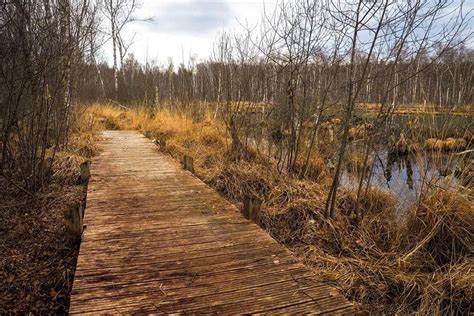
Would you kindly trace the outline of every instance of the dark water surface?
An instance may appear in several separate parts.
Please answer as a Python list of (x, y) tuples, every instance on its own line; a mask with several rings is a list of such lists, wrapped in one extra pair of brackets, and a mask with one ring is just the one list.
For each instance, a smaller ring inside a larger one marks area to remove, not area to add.
[[(452, 154), (441, 154), (425, 153), (414, 155), (399, 155), (390, 153), (385, 149), (381, 149), (372, 156), (374, 160), (372, 174), (370, 182), (372, 186), (380, 188), (391, 193), (397, 198), (398, 202), (397, 209), (404, 210), (419, 199), (420, 191), (428, 187), (454, 188), (459, 185), (459, 180), (457, 176), (457, 172), (461, 167), (461, 156)], [(361, 177), (351, 170), (347, 169), (341, 179), (342, 186), (356, 188)]]

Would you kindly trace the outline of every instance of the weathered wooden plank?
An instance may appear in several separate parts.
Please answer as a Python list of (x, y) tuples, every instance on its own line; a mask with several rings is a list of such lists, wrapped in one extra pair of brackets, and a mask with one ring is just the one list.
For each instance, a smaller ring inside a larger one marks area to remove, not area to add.
[(219, 236), (214, 235), (208, 236), (197, 236), (194, 238), (160, 240), (155, 238), (148, 238), (126, 239), (119, 240), (109, 243), (105, 242), (97, 243), (98, 242), (84, 244), (84, 249), (88, 249), (88, 255), (92, 255), (96, 253), (102, 253), (113, 254), (130, 247), (139, 247), (145, 244), (150, 248), (168, 253), (178, 252), (182, 250), (187, 252), (222, 248), (238, 244), (243, 242), (248, 243), (254, 241), (253, 235), (249, 232), (236, 232), (236, 233)]
[[(143, 284), (175, 279), (183, 279), (179, 282), (187, 281), (202, 285), (208, 282), (214, 283), (214, 277), (226, 280), (235, 274), (243, 278), (248, 272), (257, 275), (262, 274), (262, 269), (266, 272), (290, 267), (301, 268), (301, 265), (286, 258), (277, 264), (267, 254), (267, 257), (241, 259), (234, 262), (218, 262), (219, 257), (205, 258), (207, 260), (191, 261), (179, 264), (175, 262), (168, 262), (131, 267), (132, 269), (125, 270), (118, 267), (107, 269), (84, 271), (78, 281), (81, 285), (80, 289), (74, 293), (80, 293), (91, 288), (106, 288), (110, 286), (127, 286), (132, 283), (141, 283)], [(129, 275), (134, 276), (133, 280), (127, 279)], [(166, 286), (173, 284), (173, 281), (169, 281)], [(119, 278), (125, 275), (124, 279)]]
[(240, 251), (229, 254), (225, 254), (193, 258), (185, 260), (178, 259), (173, 261), (156, 262), (152, 260), (151, 262), (136, 261), (124, 267), (123, 265), (114, 265), (94, 266), (94, 268), (85, 268), (80, 271), (81, 278), (89, 276), (103, 276), (112, 273), (133, 273), (134, 270), (138, 273), (151, 271), (152, 274), (155, 270), (163, 271), (174, 270), (188, 271), (195, 270), (205, 273), (209, 269), (233, 269), (235, 265), (244, 267), (250, 264), (266, 262), (269, 260), (273, 261), (278, 260), (284, 263), (288, 261), (282, 252), (275, 255), (275, 251), (261, 248), (249, 251)]
[(102, 151), (92, 164), (84, 222), (86, 226), (80, 251), (71, 299), (70, 314), (125, 313), (288, 313), (299, 314), (353, 311), (353, 305), (328, 285), (324, 284), (286, 250), (253, 223), (243, 218), (239, 210), (222, 198), (214, 191), (188, 172), (177, 162), (158, 152), (156, 146), (135, 131), (106, 131), (100, 144)]
[(95, 230), (89, 230), (84, 233), (83, 238), (83, 242), (95, 242), (104, 240), (110, 242), (117, 240), (139, 238), (146, 238), (146, 237), (163, 240), (170, 239), (178, 239), (189, 238), (212, 235), (212, 236), (223, 235), (236, 232), (253, 232), (255, 227), (246, 221), (245, 223), (227, 223), (214, 227), (209, 228), (209, 225), (204, 224), (198, 225), (176, 226), (169, 225), (169, 227), (157, 229), (155, 228), (146, 228), (139, 230), (128, 230), (125, 235), (122, 231), (111, 231), (106, 235)]
[[(192, 276), (187, 278), (177, 278), (157, 280), (153, 282), (136, 282), (117, 285), (116, 284), (107, 287), (95, 288), (93, 294), (91, 291), (82, 293), (82, 302), (96, 305), (100, 307), (106, 303), (109, 308), (110, 304), (109, 301), (113, 299), (116, 306), (120, 306), (132, 297), (135, 299), (139, 297), (145, 297), (149, 295), (155, 295), (166, 296), (166, 301), (178, 300), (182, 297), (217, 295), (229, 291), (229, 288), (237, 288), (242, 289), (263, 286), (271, 279), (273, 283), (291, 280), (289, 273), (297, 273), (302, 275), (311, 273), (300, 268), (285, 267), (285, 270), (281, 269), (270, 269), (264, 273), (258, 274), (253, 270), (246, 274), (243, 272), (230, 274), (229, 272), (212, 275), (212, 280), (208, 279), (198, 278), (193, 279)], [(288, 273), (281, 273), (286, 271)]]
[(174, 231), (163, 234), (144, 233), (130, 238), (128, 234), (123, 238), (107, 239), (95, 239), (89, 238), (82, 240), (84, 246), (87, 243), (91, 243), (94, 249), (100, 249), (100, 247), (106, 247), (115, 246), (126, 247), (132, 242), (138, 244), (145, 244), (149, 245), (156, 243), (159, 248), (171, 246), (180, 246), (215, 241), (225, 241), (235, 237), (248, 236), (255, 229), (251, 226), (244, 226), (241, 230), (229, 231), (205, 231), (203, 230), (201, 234), (196, 235), (196, 230), (191, 230), (179, 233)]
[[(108, 266), (113, 260), (114, 264), (129, 265), (138, 260), (146, 262), (172, 262), (178, 259), (181, 260), (185, 260), (204, 257), (207, 256), (213, 256), (221, 254), (231, 254), (249, 251), (251, 249), (258, 246), (258, 242), (253, 243), (245, 243), (230, 245), (226, 247), (200, 250), (187, 252), (180, 249), (171, 253), (160, 252), (162, 256), (151, 256), (134, 249), (128, 249), (125, 253), (123, 252), (117, 255), (111, 256), (107, 254), (101, 254), (99, 255), (95, 254), (91, 256), (83, 256), (78, 258), (78, 265), (81, 264), (96, 266)], [(277, 251), (277, 248), (272, 248), (272, 250)], [(269, 246), (267, 245), (269, 244), (261, 246), (262, 247)]]
[[(195, 314), (194, 310), (204, 310), (208, 313), (212, 312), (221, 313), (225, 313), (225, 307), (220, 309), (220, 306), (230, 304), (236, 304), (244, 309), (254, 309), (262, 303), (258, 301), (270, 301), (275, 303), (285, 301), (294, 301), (295, 295), (306, 302), (309, 300), (304, 293), (308, 289), (321, 287), (320, 284), (296, 287), (294, 280), (289, 280), (287, 276), (281, 276), (273, 281), (268, 279), (262, 284), (254, 285), (250, 285), (238, 283), (237, 286), (242, 286), (242, 288), (231, 288), (226, 291), (221, 291), (214, 293), (207, 293), (196, 296), (188, 292), (176, 298), (175, 294), (168, 296), (166, 291), (162, 291), (158, 288), (155, 292), (142, 293), (133, 297), (133, 301), (128, 297), (122, 298), (118, 298), (97, 304), (92, 309), (97, 312), (114, 310), (123, 313), (137, 312), (140, 313), (151, 313), (155, 312), (168, 314), (171, 313), (188, 312)], [(186, 288), (192, 290), (198, 288), (195, 286)], [(81, 313), (87, 310), (80, 310)], [(154, 304), (149, 304), (150, 300)]]

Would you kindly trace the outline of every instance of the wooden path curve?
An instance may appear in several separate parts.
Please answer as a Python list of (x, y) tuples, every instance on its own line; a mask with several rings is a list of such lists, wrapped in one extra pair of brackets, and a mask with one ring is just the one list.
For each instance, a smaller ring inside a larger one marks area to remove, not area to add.
[(330, 286), (321, 282), (286, 250), (255, 224), (245, 219), (238, 210), (192, 174), (183, 170), (176, 161), (158, 152), (156, 146), (136, 131), (105, 131), (100, 145), (103, 152), (93, 160), (84, 222), (86, 226), (77, 265), (71, 299), (70, 314), (159, 313), (214, 314), (265, 313), (276, 314), (339, 313), (351, 313), (354, 306)]

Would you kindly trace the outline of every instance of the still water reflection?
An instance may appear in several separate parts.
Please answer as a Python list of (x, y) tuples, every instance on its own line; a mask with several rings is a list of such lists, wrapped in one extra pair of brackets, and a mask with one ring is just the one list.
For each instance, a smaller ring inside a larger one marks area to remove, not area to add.
[[(459, 167), (459, 161), (454, 155), (436, 154), (429, 153), (414, 155), (402, 155), (390, 153), (386, 150), (380, 150), (373, 155), (373, 168), (370, 180), (371, 185), (388, 191), (394, 195), (398, 201), (397, 207), (402, 210), (407, 208), (411, 204), (417, 201), (421, 190), (425, 189), (427, 186), (434, 187), (454, 187), (458, 185), (458, 180), (455, 174)], [(343, 176), (341, 181), (343, 186), (350, 187), (355, 187), (358, 183), (360, 175), (348, 168)]]

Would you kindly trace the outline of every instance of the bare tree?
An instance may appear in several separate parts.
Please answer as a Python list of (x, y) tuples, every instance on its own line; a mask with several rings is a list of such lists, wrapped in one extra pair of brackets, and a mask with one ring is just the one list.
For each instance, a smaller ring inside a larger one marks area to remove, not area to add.
[(125, 27), (130, 23), (136, 21), (136, 18), (132, 15), (138, 7), (138, 2), (135, 0), (103, 0), (102, 12), (108, 21), (110, 28), (110, 38), (112, 42), (113, 64), (114, 78), (115, 100), (118, 100), (119, 80), (119, 74), (123, 69), (123, 62), (128, 50), (133, 42), (133, 38), (128, 41), (125, 38), (123, 32)]

